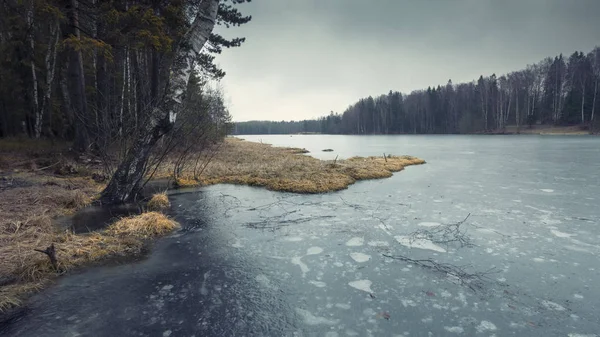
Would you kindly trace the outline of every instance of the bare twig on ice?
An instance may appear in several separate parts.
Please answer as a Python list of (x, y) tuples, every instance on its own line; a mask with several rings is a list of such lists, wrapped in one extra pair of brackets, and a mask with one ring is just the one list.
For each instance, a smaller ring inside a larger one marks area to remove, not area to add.
[(441, 225), (425, 229), (420, 229), (410, 234), (409, 239), (411, 243), (418, 240), (425, 239), (438, 244), (443, 244), (447, 246), (451, 244), (457, 244), (460, 248), (467, 247), (473, 247), (475, 246), (471, 241), (465, 230), (460, 227), (466, 222), (470, 215), (470, 213), (463, 220), (453, 224), (441, 224)]
[(444, 274), (460, 285), (465, 286), (474, 291), (481, 290), (486, 280), (489, 279), (489, 275), (497, 272), (494, 267), (482, 272), (469, 272), (466, 270), (472, 266), (468, 265), (462, 266), (457, 266), (450, 264), (438, 262), (432, 259), (413, 259), (400, 255), (395, 255), (381, 254), (384, 256), (392, 259), (401, 261), (420, 266), (421, 267), (435, 272)]

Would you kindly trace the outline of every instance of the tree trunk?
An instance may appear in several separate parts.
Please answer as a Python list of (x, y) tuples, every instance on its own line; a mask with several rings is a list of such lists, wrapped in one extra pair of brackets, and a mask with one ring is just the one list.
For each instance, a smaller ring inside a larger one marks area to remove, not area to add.
[(30, 49), (31, 55), (30, 67), (32, 75), (32, 87), (33, 109), (35, 115), (34, 132), (35, 138), (40, 138), (41, 133), (42, 113), (39, 107), (38, 92), (38, 84), (36, 71), (35, 66), (35, 53), (34, 34), (35, 30), (33, 26), (34, 6), (34, 1), (32, 0), (30, 2), (30, 6), (27, 12), (27, 21), (29, 33), (28, 34), (28, 41)]
[[(87, 101), (86, 97), (83, 58), (82, 52), (73, 48), (70, 60), (70, 67), (71, 77), (74, 83), (73, 98), (73, 102), (75, 109), (75, 132), (74, 149), (79, 152), (83, 152), (87, 151), (89, 144), (89, 136), (87, 128), (88, 117), (87, 112)], [(75, 38), (80, 39), (78, 7), (78, 0), (71, 0), (71, 6), (70, 21)]]
[(582, 92), (581, 109), (581, 123), (584, 124), (585, 122), (584, 108), (585, 104), (585, 82), (583, 82), (582, 85)]
[[(194, 62), (208, 39), (214, 27), (218, 8), (219, 0), (204, 0), (201, 4), (197, 14), (190, 28), (183, 38), (182, 44), (190, 45), (189, 49), (179, 49), (176, 54), (176, 58), (171, 67), (170, 79), (166, 94), (162, 103), (150, 111), (148, 120), (144, 122), (132, 146), (127, 152), (124, 159), (120, 164), (108, 185), (102, 193), (100, 200), (104, 203), (112, 204), (130, 201), (138, 194), (140, 185), (146, 170), (147, 162), (153, 147), (160, 138), (171, 129), (175, 121), (182, 102), (183, 95), (187, 86)], [(178, 64), (183, 64), (182, 70), (177, 68)]]
[(598, 79), (596, 79), (595, 82), (594, 90), (594, 94), (592, 104), (592, 108), (590, 121), (593, 122), (594, 120), (595, 110), (597, 94), (598, 84)]
[(45, 113), (50, 118), (47, 120), (52, 121), (50, 120), (52, 109), (51, 105), (52, 85), (54, 81), (59, 38), (60, 24), (58, 20), (57, 20), (55, 28), (51, 30), (51, 38), (54, 37), (54, 42), (49, 43), (48, 50), (45, 60), (46, 68), (46, 89), (42, 103), (42, 107), (39, 119), (36, 118), (36, 123), (35, 127), (36, 131), (36, 138), (38, 138), (41, 133), (42, 125), (41, 127), (43, 115)]

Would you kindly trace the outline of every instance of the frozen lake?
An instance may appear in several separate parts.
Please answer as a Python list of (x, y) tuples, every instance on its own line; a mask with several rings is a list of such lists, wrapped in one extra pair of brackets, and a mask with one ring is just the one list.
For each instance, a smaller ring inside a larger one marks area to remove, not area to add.
[[(96, 268), (61, 279), (58, 285), (33, 298), (28, 315), (8, 329), (8, 335), (39, 336), (54, 335), (267, 336), (600, 336), (600, 323), (600, 138), (589, 137), (513, 136), (243, 136), (239, 138), (284, 146), (305, 147), (317, 158), (327, 159), (386, 154), (417, 156), (426, 160), (426, 165), (410, 167), (388, 179), (360, 182), (341, 192), (319, 195), (298, 195), (240, 186), (223, 185), (171, 194), (172, 213), (182, 224), (183, 230), (159, 241), (149, 258), (136, 264)], [(456, 223), (471, 215), (460, 227), (463, 239), (472, 244), (464, 247), (443, 235), (444, 224)], [(435, 260), (440, 271), (401, 259)], [(414, 237), (416, 230), (429, 235)], [(483, 273), (479, 279), (468, 276)], [(329, 147), (335, 152), (320, 152)]]

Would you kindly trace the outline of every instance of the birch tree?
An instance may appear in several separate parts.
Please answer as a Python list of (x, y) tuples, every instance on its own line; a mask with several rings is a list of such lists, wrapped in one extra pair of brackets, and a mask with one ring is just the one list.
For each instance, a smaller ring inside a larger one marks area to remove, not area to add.
[(109, 183), (100, 196), (103, 203), (119, 203), (131, 200), (138, 192), (152, 148), (160, 138), (170, 130), (177, 117), (188, 81), (193, 69), (194, 63), (198, 58), (214, 27), (219, 6), (219, 0), (205, 0), (200, 4), (190, 27), (183, 37), (170, 70), (169, 82), (163, 101), (150, 112), (139, 135), (112, 177)]

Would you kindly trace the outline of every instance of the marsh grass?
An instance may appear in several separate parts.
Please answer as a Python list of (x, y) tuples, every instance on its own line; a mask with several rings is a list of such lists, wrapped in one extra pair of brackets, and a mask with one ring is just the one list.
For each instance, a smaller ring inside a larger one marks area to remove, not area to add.
[(166, 192), (161, 192), (163, 193), (158, 193), (154, 194), (148, 202), (146, 206), (147, 206), (148, 210), (153, 211), (161, 211), (166, 209), (170, 207), (170, 203), (167, 195)]
[(265, 187), (270, 190), (300, 193), (320, 193), (341, 190), (360, 180), (389, 178), (395, 172), (403, 170), (406, 166), (424, 164), (424, 160), (414, 157), (407, 156), (367, 157), (354, 157), (346, 160), (324, 161), (309, 156), (301, 155), (305, 149), (276, 147), (266, 144), (245, 141), (234, 138), (227, 138), (220, 151), (212, 159), (200, 177), (195, 177), (189, 172), (184, 171), (177, 183), (178, 186), (211, 185), (221, 183), (226, 183)]
[[(52, 220), (58, 216), (71, 214), (91, 203), (103, 189), (105, 185), (96, 183), (90, 177), (92, 170), (76, 176), (57, 176), (38, 169), (39, 165), (52, 165), (54, 155), (47, 155), (54, 149), (46, 143), (23, 143), (10, 140), (0, 142), (0, 169), (5, 178), (20, 182), (9, 187), (0, 185), (0, 313), (21, 304), (24, 298), (47, 285), (52, 279), (69, 270), (115, 257), (129, 257), (141, 254), (148, 239), (167, 234), (178, 226), (175, 221), (158, 212), (169, 207), (169, 201), (165, 193), (154, 195), (147, 205), (149, 212), (137, 216), (120, 219), (105, 230), (86, 234), (74, 234), (57, 228)], [(198, 176), (185, 169), (175, 183), (179, 187), (226, 183), (265, 187), (270, 190), (300, 193), (320, 193), (341, 190), (360, 180), (386, 178), (410, 165), (424, 164), (424, 160), (408, 156), (366, 157), (354, 157), (346, 160), (324, 161), (305, 155), (306, 149), (274, 147), (268, 144), (250, 142), (228, 137), (216, 153), (205, 153), (205, 159), (211, 159)], [(157, 170), (155, 178), (172, 178), (173, 160), (167, 158)], [(58, 271), (53, 267), (47, 256), (33, 250), (44, 249), (54, 243), (58, 262)], [(39, 150), (30, 150), (32, 146), (41, 146)], [(195, 167), (191, 162), (187, 167)]]

